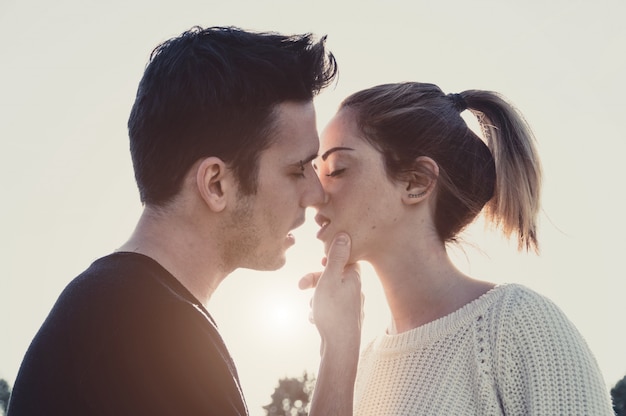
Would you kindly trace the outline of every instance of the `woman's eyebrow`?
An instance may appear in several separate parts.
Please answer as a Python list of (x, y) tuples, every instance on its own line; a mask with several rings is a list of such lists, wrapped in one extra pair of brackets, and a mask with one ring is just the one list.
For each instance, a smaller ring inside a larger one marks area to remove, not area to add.
[(346, 150), (350, 150), (350, 151), (354, 150), (353, 148), (345, 147), (335, 147), (328, 150), (323, 154), (321, 156), (322, 160), (325, 161), (327, 159), (329, 155), (337, 151)]

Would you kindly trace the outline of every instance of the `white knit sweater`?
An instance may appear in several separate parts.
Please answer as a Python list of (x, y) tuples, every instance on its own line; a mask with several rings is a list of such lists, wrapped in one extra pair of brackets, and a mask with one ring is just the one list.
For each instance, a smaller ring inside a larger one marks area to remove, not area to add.
[(481, 297), (449, 315), (410, 331), (397, 335), (384, 335), (374, 340), (363, 352), (359, 366), (355, 394), (355, 416), (438, 415), (613, 415), (609, 393), (595, 359), (578, 331), (559, 309), (548, 299), (520, 285), (510, 284), (498, 286)]

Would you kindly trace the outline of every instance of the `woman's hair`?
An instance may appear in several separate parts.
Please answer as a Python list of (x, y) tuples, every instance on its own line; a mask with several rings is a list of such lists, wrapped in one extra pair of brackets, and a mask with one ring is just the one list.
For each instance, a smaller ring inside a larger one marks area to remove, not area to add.
[[(517, 236), (519, 249), (538, 249), (536, 228), (541, 182), (541, 169), (531, 130), (519, 112), (494, 91), (468, 90), (458, 94), (444, 94), (440, 88), (432, 84), (412, 82), (380, 85), (355, 93), (344, 100), (340, 108), (351, 112), (360, 131), (367, 141), (383, 153), (387, 174), (394, 180), (406, 179), (407, 172), (429, 173), (420, 171), (416, 159), (421, 156), (431, 157), (439, 166), (439, 174), (437, 178), (435, 225), (440, 239), (445, 242), (456, 241), (458, 235), (484, 209), (487, 220), (502, 230), (506, 237)], [(478, 118), (485, 140), (480, 138), (470, 129), (460, 114), (467, 108)]]

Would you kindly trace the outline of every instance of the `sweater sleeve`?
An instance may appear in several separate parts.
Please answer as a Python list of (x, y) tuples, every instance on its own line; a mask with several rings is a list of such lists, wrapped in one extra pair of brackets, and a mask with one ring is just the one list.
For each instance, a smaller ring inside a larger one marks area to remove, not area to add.
[(521, 289), (513, 292), (503, 300), (501, 314), (494, 324), (498, 326), (495, 356), (496, 385), (505, 415), (613, 415), (607, 388), (595, 359), (579, 332), (558, 307), (549, 300), (527, 289)]

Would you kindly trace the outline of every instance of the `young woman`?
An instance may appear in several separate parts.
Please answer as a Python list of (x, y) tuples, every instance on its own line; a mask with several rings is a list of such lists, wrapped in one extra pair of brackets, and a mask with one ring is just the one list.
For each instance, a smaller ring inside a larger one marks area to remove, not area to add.
[[(355, 415), (612, 415), (608, 392), (596, 362), (581, 335), (559, 309), (548, 299), (518, 284), (496, 285), (467, 276), (456, 268), (447, 255), (446, 245), (456, 240), (460, 232), (481, 213), (508, 237), (517, 239), (521, 250), (538, 250), (536, 222), (541, 184), (541, 169), (531, 133), (522, 116), (497, 93), (475, 90), (446, 95), (435, 84), (403, 83), (377, 86), (348, 96), (322, 135), (320, 155), (313, 163), (327, 195), (324, 203), (317, 206), (318, 237), (328, 246), (336, 232), (345, 231), (351, 236), (351, 262), (364, 261), (371, 263), (381, 281), (392, 316), (389, 330), (365, 347), (361, 357), (355, 389)], [(459, 114), (468, 108), (479, 120), (485, 141), (472, 132)]]

